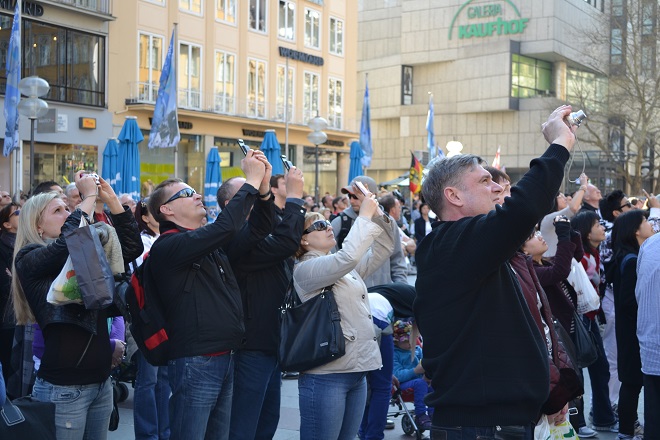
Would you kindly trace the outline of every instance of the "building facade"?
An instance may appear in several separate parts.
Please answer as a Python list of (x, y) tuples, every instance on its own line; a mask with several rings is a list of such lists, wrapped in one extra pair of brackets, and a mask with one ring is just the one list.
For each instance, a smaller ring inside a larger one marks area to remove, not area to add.
[[(328, 120), (328, 142), (320, 147), (320, 189), (332, 193), (347, 182), (350, 141), (356, 137), (355, 72), (357, 57), (357, 6), (352, 0), (282, 0), (278, 1), (254, 0), (137, 0), (115, 2), (113, 14), (117, 19), (110, 24), (109, 62), (109, 89), (108, 107), (113, 116), (113, 130), (116, 135), (127, 116), (135, 117), (146, 139), (139, 145), (141, 157), (141, 180), (157, 183), (168, 177), (180, 177), (199, 191), (203, 188), (206, 156), (212, 147), (219, 147), (223, 180), (241, 174), (240, 167), (241, 153), (236, 142), (240, 137), (251, 148), (259, 148), (266, 130), (274, 130), (282, 151), (306, 173), (305, 190), (314, 194), (315, 147), (307, 138), (309, 120), (318, 114)], [(161, 70), (176, 22), (174, 54), (177, 62), (178, 112), (181, 141), (176, 148), (148, 149), (148, 139)]]
[[(558, 0), (539, 2), (515, 0), (361, 0), (359, 13), (358, 97), (364, 89), (364, 74), (368, 73), (370, 94), (374, 158), (369, 173), (378, 181), (387, 181), (408, 170), (411, 150), (425, 163), (428, 159), (426, 130), (429, 96), (433, 94), (435, 143), (447, 155), (446, 145), (451, 141), (459, 141), (463, 147), (462, 152), (476, 154), (491, 162), (500, 147), (502, 164), (515, 182), (528, 167), (530, 160), (542, 153), (547, 146), (540, 132), (541, 125), (552, 110), (562, 103), (583, 103), (576, 95), (578, 89), (598, 102), (606, 100), (609, 45), (592, 46), (583, 33), (598, 26), (598, 22), (610, 12), (610, 5), (603, 0)], [(590, 177), (605, 189), (614, 185), (602, 158), (582, 141), (585, 154), (577, 153), (568, 177), (576, 179), (585, 163)]]
[[(35, 130), (32, 138), (30, 119), (20, 116), (19, 133), (22, 146), (8, 157), (0, 156), (0, 188), (15, 193), (20, 190), (29, 192), (30, 158), (30, 140), (34, 139), (34, 184), (51, 179), (63, 185), (71, 181), (77, 169), (97, 170), (101, 150), (112, 133), (112, 118), (107, 109), (107, 50), (109, 23), (112, 19), (110, 0), (54, 0), (34, 2), (24, 0), (22, 14), (22, 78), (35, 75), (45, 79), (50, 85), (50, 92), (43, 97), (49, 104), (49, 113), (34, 122)], [(0, 105), (4, 106), (7, 51), (11, 34), (15, 1), (0, 1), (0, 89), (3, 94)], [(0, 118), (4, 133), (5, 119), (3, 114)]]

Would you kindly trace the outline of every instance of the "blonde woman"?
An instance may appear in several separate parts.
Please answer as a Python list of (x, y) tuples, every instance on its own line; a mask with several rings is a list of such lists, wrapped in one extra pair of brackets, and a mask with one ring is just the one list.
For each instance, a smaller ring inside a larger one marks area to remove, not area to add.
[(330, 254), (336, 243), (331, 225), (320, 213), (306, 214), (305, 227), (297, 257), (300, 259), (294, 268), (293, 279), (295, 289), (303, 302), (317, 295), (327, 286), (333, 285), (333, 290), (341, 317), (341, 324), (346, 344), (346, 354), (341, 358), (302, 374), (299, 379), (299, 404), (301, 411), (301, 440), (346, 440), (355, 438), (360, 424), (365, 406), (367, 392), (365, 376), (367, 372), (381, 367), (381, 355), (374, 331), (366, 287), (363, 280), (381, 265), (392, 253), (395, 238), (389, 225), (390, 219), (381, 212), (373, 195), (368, 191), (364, 197), (357, 187), (355, 192), (361, 204), (358, 217), (337, 253)]
[(69, 255), (65, 237), (66, 233), (79, 227), (82, 215), (88, 219), (92, 215), (96, 201), (107, 204), (121, 245), (124, 261), (130, 261), (141, 255), (143, 249), (135, 219), (129, 210), (125, 211), (109, 184), (101, 178), (98, 187), (94, 178), (81, 171), (76, 174), (76, 185), (80, 192), (82, 202), (72, 214), (63, 200), (56, 192), (42, 193), (29, 199), (22, 208), (15, 246), (13, 289), (14, 308), (18, 324), (22, 325), (36, 321), (43, 332), (45, 348), (32, 394), (37, 400), (54, 402), (56, 409), (56, 436), (59, 440), (106, 439), (112, 405), (112, 386), (109, 379), (113, 352), (111, 348), (107, 321), (110, 309), (88, 310), (79, 304), (53, 305), (45, 301), (49, 287), (62, 269)]

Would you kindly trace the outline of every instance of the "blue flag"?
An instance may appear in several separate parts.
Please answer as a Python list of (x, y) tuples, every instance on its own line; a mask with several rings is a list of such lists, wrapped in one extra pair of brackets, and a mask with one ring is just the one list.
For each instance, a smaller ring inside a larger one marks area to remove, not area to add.
[(429, 110), (428, 110), (426, 127), (427, 133), (427, 145), (429, 153), (429, 160), (436, 156), (435, 148), (434, 135), (434, 112), (433, 97), (434, 96), (430, 95), (429, 104)]
[(152, 121), (148, 147), (150, 148), (161, 147), (173, 147), (177, 146), (180, 140), (180, 134), (178, 124), (177, 106), (178, 100), (176, 70), (174, 68), (174, 47), (175, 31), (173, 31), (168, 51), (164, 63), (160, 78), (159, 88)]
[(361, 125), (359, 142), (364, 155), (360, 161), (365, 168), (370, 166), (373, 153), (371, 137), (370, 120), (370, 109), (369, 98), (368, 83), (365, 81), (365, 91), (363, 103)]
[(3, 152), (3, 156), (9, 156), (13, 150), (19, 148), (19, 119), (18, 104), (20, 100), (20, 93), (18, 87), (21, 77), (21, 31), (20, 27), (21, 19), (20, 1), (16, 1), (15, 11), (7, 56), (6, 68), (7, 76), (4, 106), (4, 114), (6, 121), (6, 128)]

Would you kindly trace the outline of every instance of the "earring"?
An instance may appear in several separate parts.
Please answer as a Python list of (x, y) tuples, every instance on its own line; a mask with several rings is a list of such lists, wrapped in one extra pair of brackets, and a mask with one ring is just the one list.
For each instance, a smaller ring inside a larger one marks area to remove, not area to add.
[(39, 237), (42, 238), (43, 238), (43, 231), (39, 231)]
[(308, 241), (305, 241), (304, 244), (307, 245), (309, 244)]

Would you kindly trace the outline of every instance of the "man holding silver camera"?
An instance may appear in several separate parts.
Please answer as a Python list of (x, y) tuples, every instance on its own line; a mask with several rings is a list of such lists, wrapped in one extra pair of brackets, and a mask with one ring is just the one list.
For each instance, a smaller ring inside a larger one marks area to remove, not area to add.
[(567, 121), (572, 107), (562, 105), (552, 113), (542, 127), (543, 136), (551, 145), (542, 156), (532, 161), (529, 170), (513, 189), (504, 206), (496, 206), (502, 189), (482, 166), (482, 159), (473, 155), (460, 155), (433, 161), (423, 187), (423, 196), (440, 220), (433, 225), (433, 230), (419, 245), (416, 255), (418, 270), (414, 311), (424, 342), (425, 357), (422, 363), (435, 389), (426, 398), (427, 405), (435, 407), (431, 438), (446, 440), (494, 436), (495, 426), (530, 425), (536, 421), (549, 394), (548, 353), (544, 336), (539, 333), (508, 260), (525, 241), (536, 224), (550, 209), (563, 177), (563, 170), (575, 142), (574, 129)]

